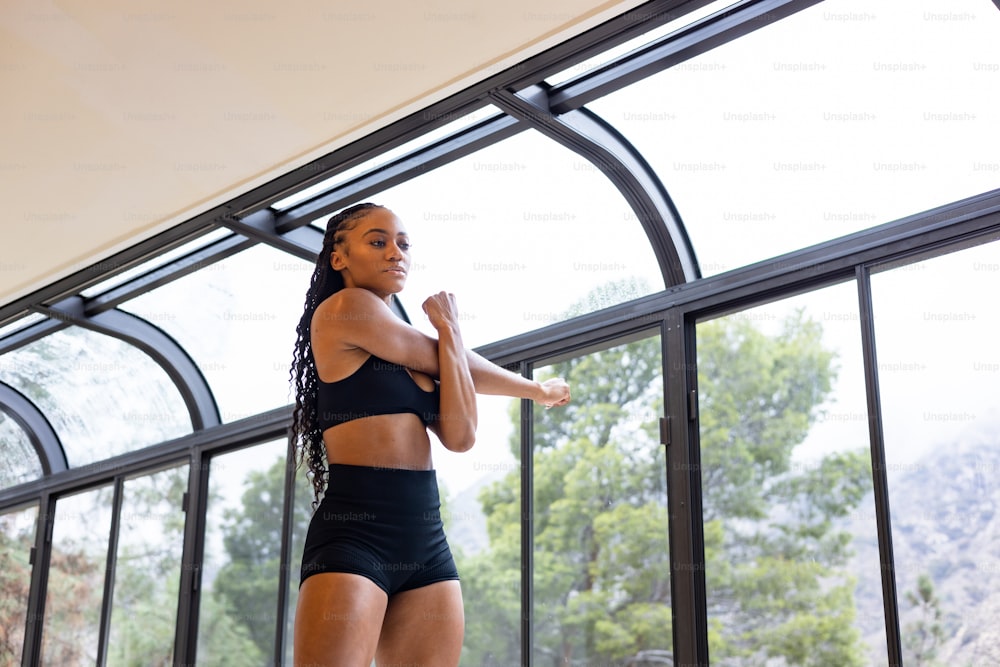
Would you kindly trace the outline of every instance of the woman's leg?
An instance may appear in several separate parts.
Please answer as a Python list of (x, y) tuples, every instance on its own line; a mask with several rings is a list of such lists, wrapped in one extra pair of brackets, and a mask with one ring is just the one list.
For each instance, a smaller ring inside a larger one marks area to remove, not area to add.
[(318, 573), (309, 577), (303, 582), (299, 592), (294, 627), (294, 666), (299, 667), (369, 667), (374, 657), (387, 607), (387, 594), (367, 577), (344, 573)]
[(449, 580), (398, 593), (392, 597), (386, 610), (376, 655), (376, 665), (420, 665), (430, 667), (449, 667), (458, 665), (464, 636), (464, 613), (460, 581)]

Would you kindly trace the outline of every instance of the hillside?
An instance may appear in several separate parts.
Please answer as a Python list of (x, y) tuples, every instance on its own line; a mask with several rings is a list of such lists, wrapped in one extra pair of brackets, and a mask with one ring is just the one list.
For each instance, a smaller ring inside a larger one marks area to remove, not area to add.
[[(938, 448), (913, 464), (888, 469), (893, 540), (904, 654), (908, 664), (918, 664), (913, 657), (919, 645), (919, 623), (926, 618), (925, 627), (933, 619), (916, 607), (907, 596), (916, 592), (919, 575), (929, 575), (941, 614), (940, 622), (944, 639), (938, 643), (936, 658), (922, 665), (974, 666), (1000, 665), (1000, 484), (996, 483), (1000, 466), (1000, 443), (979, 440)], [(874, 649), (874, 664), (884, 664), (885, 644), (877, 543), (874, 532), (874, 518), (868, 513), (859, 512), (850, 526), (856, 537), (857, 552), (852, 567), (859, 577), (857, 591), (858, 617), (869, 645)]]

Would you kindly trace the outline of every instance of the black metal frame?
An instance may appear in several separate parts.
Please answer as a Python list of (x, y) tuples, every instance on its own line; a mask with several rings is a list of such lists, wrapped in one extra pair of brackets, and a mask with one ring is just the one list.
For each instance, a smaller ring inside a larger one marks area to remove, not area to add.
[[(663, 292), (478, 348), (485, 357), (528, 374), (537, 361), (571, 354), (638, 331), (660, 326), (663, 349), (666, 422), (662, 431), (667, 449), (675, 655), (677, 664), (708, 665), (707, 627), (700, 489), (694, 326), (700, 320), (846, 280), (858, 280), (874, 466), (884, 465), (868, 274), (876, 265), (1000, 237), (1000, 189), (700, 281), (695, 256), (667, 192), (639, 154), (583, 104), (815, 4), (822, 0), (744, 0), (717, 14), (695, 22), (605, 66), (554, 87), (541, 82), (545, 77), (707, 4), (709, 0), (654, 0), (522, 63), (132, 247), (0, 308), (0, 326), (33, 311), (51, 317), (0, 339), (0, 354), (75, 323), (123, 339), (150, 353), (178, 385), (192, 415), (193, 434), (87, 466), (69, 469), (57, 437), (40, 412), (0, 384), (0, 406), (30, 434), (46, 473), (44, 478), (0, 491), (0, 509), (38, 503), (39, 510), (23, 664), (36, 662), (41, 646), (41, 626), (55, 502), (60, 496), (108, 483), (167, 464), (189, 463), (190, 473), (175, 652), (177, 662), (195, 662), (199, 592), (209, 465), (213, 455), (287, 435), (289, 407), (223, 425), (205, 379), (180, 347), (155, 326), (116, 308), (128, 299), (261, 242), (313, 262), (323, 237), (310, 223), (346, 205), (532, 127), (584, 156), (609, 176), (636, 211), (660, 262), (666, 288)], [(271, 208), (275, 202), (405, 143), (491, 101), (509, 114), (486, 119), (280, 212)], [(529, 661), (532, 629), (531, 422), (522, 418), (522, 535), (523, 591), (523, 658)], [(876, 472), (877, 507), (890, 664), (899, 664), (900, 645), (886, 487)], [(220, 227), (234, 231), (232, 235), (89, 299), (78, 296), (85, 289)], [(281, 572), (275, 661), (282, 659), (288, 566)], [(292, 510), (294, 471), (289, 470), (285, 494), (286, 514)], [(283, 526), (283, 557), (290, 553), (290, 524)]]

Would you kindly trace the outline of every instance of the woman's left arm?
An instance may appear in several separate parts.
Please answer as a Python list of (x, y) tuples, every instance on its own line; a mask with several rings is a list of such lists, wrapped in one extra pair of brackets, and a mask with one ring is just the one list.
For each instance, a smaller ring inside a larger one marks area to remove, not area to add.
[(426, 299), (422, 307), (438, 333), (438, 352), (440, 392), (440, 407), (438, 421), (432, 425), (432, 429), (447, 449), (458, 452), (468, 451), (475, 443), (477, 420), (476, 389), (468, 363), (469, 358), (462, 342), (456, 301), (454, 295), (443, 291)]

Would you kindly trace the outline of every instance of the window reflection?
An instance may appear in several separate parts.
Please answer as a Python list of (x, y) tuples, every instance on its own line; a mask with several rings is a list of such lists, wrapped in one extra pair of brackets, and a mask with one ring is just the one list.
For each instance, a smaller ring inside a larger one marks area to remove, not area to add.
[(995, 242), (872, 275), (872, 287), (890, 505), (892, 509), (892, 533), (904, 662), (924, 665), (931, 657), (943, 664), (982, 664), (992, 662), (996, 645), (987, 630), (1000, 622), (995, 593), (1000, 587), (1000, 533), (995, 529), (1000, 455), (1000, 357), (996, 344), (1000, 336), (1000, 316), (994, 298), (1000, 289), (1000, 246)]
[(38, 512), (37, 505), (23, 509), (9, 511), (0, 515), (0, 602), (0, 664), (11, 665), (21, 664), (25, 632), (32, 567), (29, 563), (29, 556), (35, 541), (35, 525)]
[(885, 633), (856, 287), (849, 283), (697, 324), (700, 455), (710, 656), (724, 665), (747, 666), (783, 658), (781, 664), (872, 665), (885, 661)]

